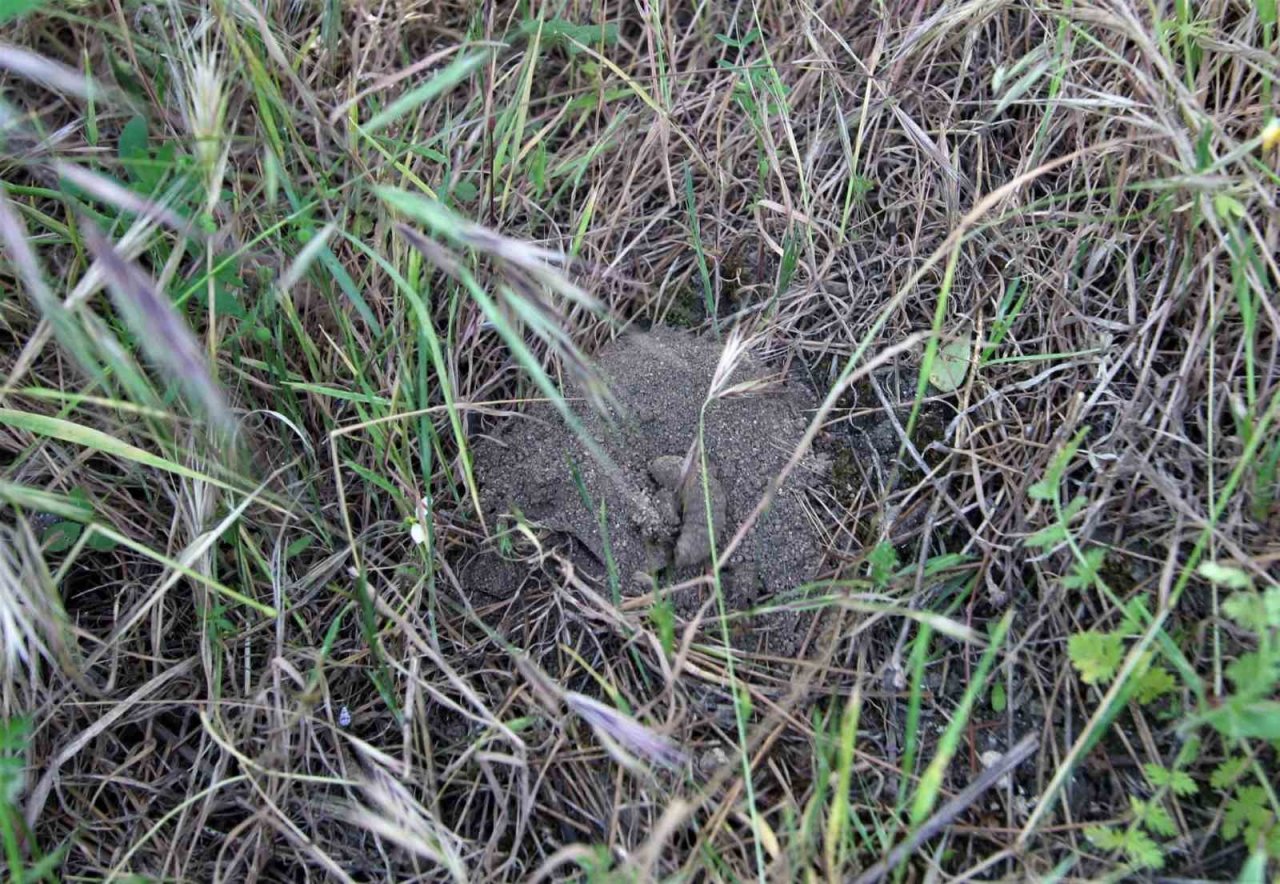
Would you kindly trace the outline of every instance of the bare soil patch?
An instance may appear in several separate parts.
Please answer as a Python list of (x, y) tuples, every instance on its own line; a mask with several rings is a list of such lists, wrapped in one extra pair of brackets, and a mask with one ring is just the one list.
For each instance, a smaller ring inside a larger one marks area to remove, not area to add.
[[(544, 529), (549, 543), (561, 549), (577, 571), (604, 589), (629, 596), (655, 591), (661, 594), (710, 570), (707, 530), (706, 489), (710, 487), (713, 513), (723, 512), (723, 525), (716, 525), (716, 546), (721, 550), (781, 470), (804, 431), (812, 397), (804, 387), (753, 357), (740, 360), (727, 387), (761, 382), (752, 392), (707, 401), (723, 348), (714, 339), (661, 328), (617, 340), (598, 353), (598, 366), (616, 401), (601, 413), (586, 407), (581, 390), (567, 389), (586, 430), (616, 464), (616, 473), (596, 460), (549, 404), (537, 403), (477, 449), (477, 472), (487, 519), (516, 515)], [(721, 583), (737, 646), (791, 656), (799, 642), (797, 614), (772, 604), (814, 576), (821, 562), (820, 542), (804, 503), (805, 487), (824, 479), (821, 466), (812, 458), (783, 485), (768, 509), (723, 566)], [(469, 583), (500, 592), (511, 583), (511, 567), (488, 554), (469, 567)], [(695, 618), (712, 597), (709, 582), (672, 592), (678, 615)], [(671, 471), (696, 448), (700, 415), (711, 478), (704, 486), (695, 457), (681, 479)], [(746, 626), (739, 616), (763, 607)], [(498, 569), (506, 570), (507, 580), (494, 579)]]

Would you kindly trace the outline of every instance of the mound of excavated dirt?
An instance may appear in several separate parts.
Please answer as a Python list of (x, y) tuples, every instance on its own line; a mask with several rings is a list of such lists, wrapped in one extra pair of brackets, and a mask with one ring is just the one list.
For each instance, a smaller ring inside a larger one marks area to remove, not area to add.
[[(501, 436), (476, 447), (476, 468), (487, 518), (515, 512), (549, 532), (548, 542), (561, 544), (579, 571), (609, 588), (609, 561), (624, 597), (674, 585), (709, 569), (707, 490), (710, 494), (717, 548), (723, 548), (785, 463), (803, 433), (813, 401), (806, 390), (750, 358), (740, 361), (731, 383), (771, 378), (764, 390), (711, 402), (705, 413), (705, 444), (711, 474), (705, 482), (696, 460), (685, 462), (697, 439), (698, 421), (722, 348), (716, 341), (662, 328), (616, 341), (598, 353), (597, 364), (617, 403), (603, 416), (582, 404), (575, 409), (586, 429), (620, 468), (611, 476), (588, 452), (549, 404), (541, 403), (500, 429)], [(721, 572), (727, 612), (740, 612), (760, 607), (813, 577), (821, 559), (820, 544), (802, 503), (803, 483), (816, 479), (813, 467), (796, 471)], [(786, 610), (756, 616), (734, 633), (736, 646), (791, 656), (800, 638), (796, 615)], [(486, 563), (483, 557), (467, 570), (472, 588), (492, 594), (508, 583), (515, 590), (510, 563)], [(678, 592), (673, 600), (680, 616), (691, 618), (708, 598), (709, 589)], [(578, 398), (581, 392), (569, 388), (565, 395)]]

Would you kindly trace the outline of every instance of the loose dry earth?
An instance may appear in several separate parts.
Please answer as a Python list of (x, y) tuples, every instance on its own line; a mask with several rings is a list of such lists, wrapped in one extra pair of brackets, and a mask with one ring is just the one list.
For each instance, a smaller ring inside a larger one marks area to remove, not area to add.
[[(612, 464), (601, 463), (548, 403), (534, 404), (523, 417), (507, 419), (477, 452), (477, 474), (490, 518), (514, 514), (548, 531), (547, 545), (560, 550), (579, 572), (600, 587), (629, 596), (680, 585), (673, 597), (679, 614), (686, 619), (704, 615), (714, 595), (710, 582), (694, 580), (709, 570), (708, 556), (681, 555), (680, 544), (707, 530), (706, 499), (693, 462), (684, 502), (662, 472), (696, 451), (700, 423), (713, 482), (723, 488), (723, 502), (712, 489), (713, 510), (722, 502), (727, 520), (716, 529), (717, 548), (722, 549), (770, 487), (803, 434), (813, 398), (802, 385), (754, 359), (744, 357), (720, 388), (749, 388), (721, 398), (710, 396), (723, 346), (714, 339), (662, 328), (643, 334), (631, 334), (602, 349), (597, 364), (614, 400), (602, 413), (585, 406), (585, 390), (568, 389), (588, 436), (598, 441)], [(805, 502), (806, 487), (826, 480), (820, 461), (809, 457), (783, 486), (724, 565), (722, 587), (727, 611), (745, 614), (763, 605), (774, 606), (816, 574), (821, 561), (819, 536)], [(736, 644), (790, 657), (801, 639), (795, 612), (774, 608), (737, 632)], [(467, 572), (472, 583), (498, 595), (513, 591), (511, 570), (487, 551)]]

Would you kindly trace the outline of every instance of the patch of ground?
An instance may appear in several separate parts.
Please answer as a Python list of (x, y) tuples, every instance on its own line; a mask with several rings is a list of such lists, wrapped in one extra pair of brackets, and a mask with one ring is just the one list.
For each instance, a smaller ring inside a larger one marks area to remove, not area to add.
[[(807, 390), (750, 357), (742, 359), (730, 378), (732, 386), (752, 381), (768, 382), (749, 394), (715, 399), (705, 407), (705, 447), (711, 476), (704, 482), (694, 457), (699, 421), (723, 349), (717, 341), (666, 328), (617, 340), (598, 353), (598, 368), (616, 400), (601, 414), (582, 404), (575, 409), (588, 433), (617, 465), (616, 473), (599, 464), (548, 403), (538, 403), (476, 449), (476, 467), (487, 518), (516, 513), (547, 531), (550, 542), (562, 544), (575, 567), (606, 590), (631, 595), (665, 589), (710, 570), (706, 490), (710, 493), (717, 548), (723, 547), (777, 476), (801, 437), (813, 402)], [(795, 473), (724, 566), (722, 580), (727, 613), (745, 612), (767, 604), (814, 577), (822, 559), (820, 543), (804, 504), (804, 485), (817, 479), (820, 468), (811, 461)], [(796, 613), (772, 609), (751, 618), (749, 629), (735, 631), (738, 646), (792, 656), (800, 640)], [(489, 565), (482, 559), (468, 574), (490, 594), (503, 582), (515, 586), (509, 563)], [(675, 611), (684, 618), (694, 617), (710, 597), (708, 587), (674, 592)], [(569, 388), (566, 394), (582, 402), (580, 391)], [(508, 570), (505, 580), (495, 579), (498, 569)]]

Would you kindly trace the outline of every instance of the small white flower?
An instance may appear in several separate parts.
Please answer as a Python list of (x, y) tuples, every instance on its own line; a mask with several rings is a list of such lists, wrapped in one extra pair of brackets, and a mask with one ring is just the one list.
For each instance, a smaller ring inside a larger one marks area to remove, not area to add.
[(411, 539), (415, 545), (421, 545), (425, 543), (427, 538), (424, 526), (428, 518), (428, 514), (425, 502), (419, 500), (415, 508), (415, 513), (416, 519), (411, 523), (410, 532)]
[(352, 718), (349, 708), (344, 704), (340, 709), (338, 717), (338, 723), (340, 727), (345, 728), (350, 726)]

